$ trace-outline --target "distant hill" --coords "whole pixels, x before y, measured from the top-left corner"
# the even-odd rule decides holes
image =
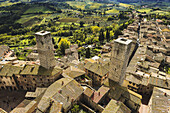
[[[117,0],[118,2],[127,3],[132,3],[145,2],[170,2],[170,0]]]

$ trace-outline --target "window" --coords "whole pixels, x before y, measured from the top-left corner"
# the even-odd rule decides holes
[[[11,83],[14,84],[14,82]]]
[[[32,67],[30,72],[32,72],[33,71],[35,67]]]
[[[25,75],[21,75],[25,78],[27,76]]]
[[[40,41],[42,45],[44,44],[43,41]]]
[[[35,80],[35,78],[32,79]]]
[[[117,51],[117,56],[119,53],[119,48]]]

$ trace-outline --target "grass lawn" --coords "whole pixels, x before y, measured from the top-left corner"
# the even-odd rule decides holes
[[[106,11],[106,13],[118,13],[120,12],[116,9],[113,9]]]

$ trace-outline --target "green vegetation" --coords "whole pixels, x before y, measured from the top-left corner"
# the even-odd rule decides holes
[[[132,5],[123,3],[119,3],[120,6],[127,7],[135,7]]]
[[[118,10],[113,8],[113,9],[106,11],[106,13],[119,13],[119,11]]]
[[[151,14],[147,17],[154,18],[159,18],[164,19],[164,22],[167,26],[170,22],[166,19],[169,18],[168,13],[159,8],[150,8],[152,7],[141,9],[141,7],[129,4],[120,3],[120,4],[115,3],[111,2],[107,3],[107,2],[104,3],[92,2],[88,0],[84,2],[71,1],[59,2],[51,1],[47,3],[43,2],[37,2],[23,3],[13,2],[13,5],[5,5],[8,7],[1,7],[0,10],[1,15],[0,16],[0,44],[8,45],[14,50],[17,55],[19,59],[25,59],[30,52],[24,49],[24,48],[36,45],[36,41],[34,35],[34,33],[39,31],[44,30],[50,31],[53,38],[53,42],[56,54],[56,58],[62,57],[65,53],[65,49],[69,48],[69,45],[74,44],[78,44],[79,48],[79,55],[84,58],[87,57],[91,57],[96,55],[100,56],[101,48],[106,42],[109,42],[115,39],[122,34],[122,30],[127,28],[126,27],[134,21],[133,17],[136,16],[131,12],[135,11],[144,12]],[[163,13],[158,15],[152,14],[153,13]],[[89,45],[94,47],[87,49]]]
[[[144,12],[149,13],[153,10],[148,8],[144,8],[142,9],[138,9],[138,11],[143,13]]]

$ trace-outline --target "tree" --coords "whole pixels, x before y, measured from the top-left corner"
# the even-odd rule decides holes
[[[100,28],[97,26],[91,26],[91,28],[94,34],[95,34],[100,31]]]
[[[91,53],[90,55],[90,50],[89,46],[86,50],[86,58],[90,58]]]
[[[107,42],[110,40],[110,32],[107,28],[106,36]]]
[[[114,34],[116,39],[117,38],[119,37],[117,36],[122,34],[122,33],[120,29],[116,29]]]
[[[80,110],[79,105],[74,105],[72,109],[71,108],[71,113],[78,113]]]
[[[82,21],[80,21],[80,27],[84,27],[84,22]]]
[[[104,42],[104,36],[103,29],[101,29],[100,32],[99,38],[100,44],[103,40]]]
[[[95,21],[93,21],[93,26],[95,26]]]
[[[70,42],[69,41],[65,39],[61,39],[61,40],[58,45],[59,45],[60,50],[63,55],[65,55],[65,49],[69,48]]]

